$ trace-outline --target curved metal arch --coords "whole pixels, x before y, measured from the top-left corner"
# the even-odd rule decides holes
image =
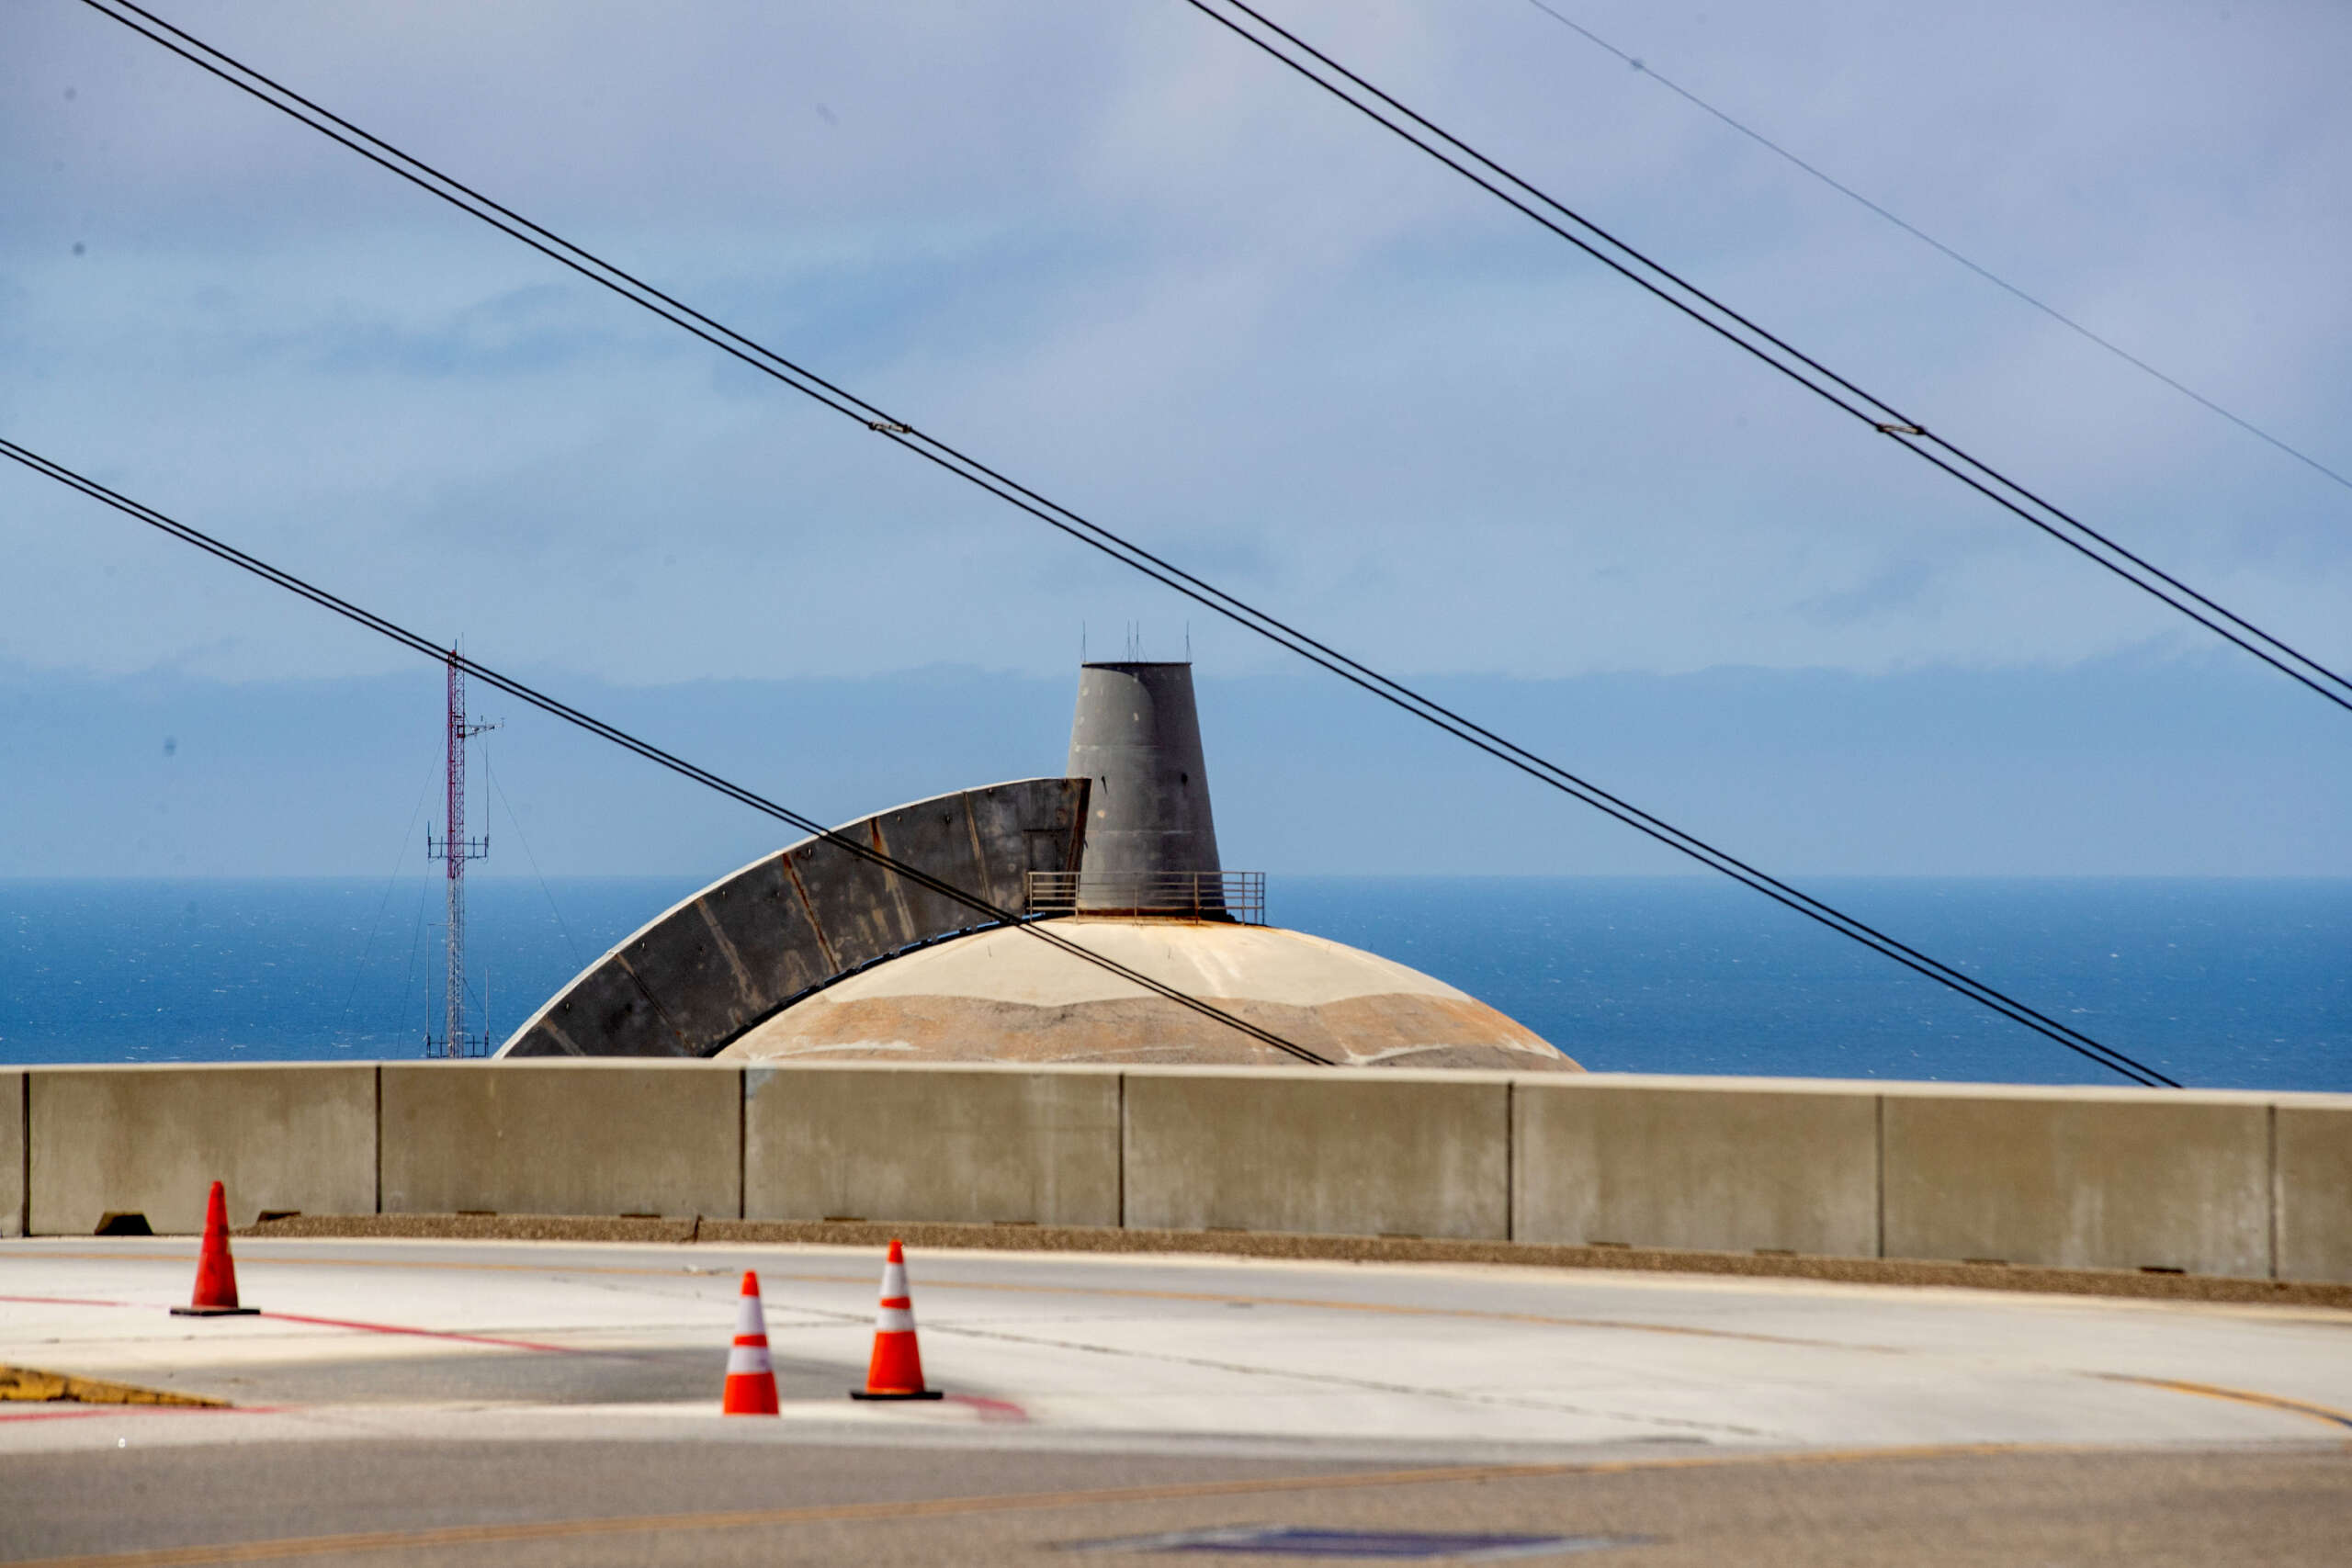
[[[707,1057],[803,996],[899,952],[987,925],[972,909],[814,836],[744,866],[660,915],[583,971],[507,1040],[498,1056]],[[1021,909],[1030,871],[1077,872],[1082,850],[1089,780],[1043,777],[983,786],[900,806],[835,829],[954,886],[970,889],[1001,908]]]

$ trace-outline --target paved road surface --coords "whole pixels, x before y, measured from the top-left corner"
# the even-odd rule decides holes
[[[963,1253],[911,1260],[926,1365],[951,1399],[933,1406],[855,1406],[841,1396],[863,1369],[879,1258],[842,1249],[396,1242],[249,1242],[239,1248],[240,1281],[264,1316],[199,1323],[165,1314],[191,1280],[193,1247],[175,1239],[0,1243],[0,1361],[232,1400],[232,1411],[0,1406],[0,1560],[141,1564],[354,1559],[388,1563],[1152,1562],[1093,1543],[1240,1526],[1535,1535],[1590,1551],[1595,1562],[2352,1562],[2352,1315],[2324,1312],[1570,1271]],[[761,1270],[787,1409],[782,1422],[721,1420],[713,1414],[741,1269]]]

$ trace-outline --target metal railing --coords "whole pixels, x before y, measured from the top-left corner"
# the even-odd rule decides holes
[[[1184,872],[1123,874],[1083,872],[1031,871],[1026,874],[1026,912],[1034,917],[1080,913],[1172,916],[1265,924],[1265,874],[1261,872]]]

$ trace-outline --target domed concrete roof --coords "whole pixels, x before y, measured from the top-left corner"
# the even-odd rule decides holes
[[[717,1055],[720,1061],[844,1060],[1277,1065],[1291,1058],[1248,1036],[1008,926],[897,956],[816,993],[748,1031]],[[1453,987],[1400,964],[1324,939],[1278,928],[1163,918],[1077,918],[1054,920],[1054,932],[1340,1064],[1578,1072],[1578,1066],[1521,1024]]]

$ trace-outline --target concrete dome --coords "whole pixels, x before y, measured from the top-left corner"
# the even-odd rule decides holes
[[[997,928],[904,954],[831,986],[756,1026],[718,1054],[720,1061],[841,1060],[1273,1065],[1290,1062],[1286,1055],[1012,928]],[[1579,1066],[1517,1021],[1435,978],[1372,953],[1294,931],[1236,923],[1083,917],[1053,921],[1054,932],[1341,1064],[1579,1072]]]

